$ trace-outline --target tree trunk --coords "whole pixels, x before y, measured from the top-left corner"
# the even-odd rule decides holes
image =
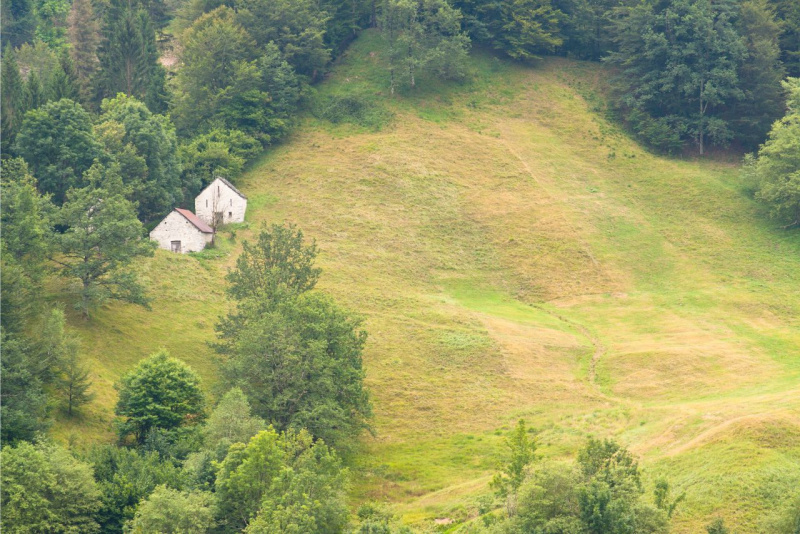
[[[701,82],[700,88],[699,101],[700,119],[698,128],[698,132],[699,152],[701,156],[704,154],[704,117],[703,96],[702,98],[703,90],[703,82]]]

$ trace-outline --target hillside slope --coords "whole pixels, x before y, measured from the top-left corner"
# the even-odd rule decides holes
[[[599,65],[552,59],[529,69],[475,53],[473,81],[459,85],[422,80],[417,91],[389,97],[378,36],[368,33],[357,41],[314,98],[319,104],[354,94],[375,128],[305,117],[290,141],[274,149],[238,182],[250,199],[249,224],[217,251],[184,258],[161,251],[142,267],[156,299],[150,312],[119,304],[103,309],[89,324],[72,317],[95,367],[96,401],[81,420],[60,421],[55,432],[65,440],[107,439],[115,395],[112,383],[138,360],[162,346],[200,371],[210,389],[215,374],[209,342],[216,319],[225,309],[223,277],[241,242],[263,222],[293,221],[321,245],[322,288],[365,317],[370,336],[364,359],[375,406],[375,437],[367,437],[354,469],[356,499],[390,500],[408,522],[430,525],[435,518],[468,519],[488,487],[505,431],[521,416],[538,430],[543,456],[571,456],[589,436],[615,436],[640,456],[648,477],[666,475],[687,497],[675,519],[675,532],[695,532],[712,517],[721,516],[739,532],[755,532],[762,518],[800,483],[800,293],[800,236],[777,228],[744,192],[735,164],[667,159],[646,153],[602,117],[601,81],[606,74]]]

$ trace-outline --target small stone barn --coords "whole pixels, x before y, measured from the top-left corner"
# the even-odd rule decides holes
[[[210,226],[215,228],[219,225],[238,222],[244,222],[245,213],[247,205],[247,198],[226,179],[217,177],[195,198],[195,212],[200,219]]]
[[[213,229],[189,210],[176,208],[161,221],[150,233],[150,239],[156,241],[160,248],[174,252],[183,253],[200,251],[204,249],[206,245],[212,241],[214,234]]]

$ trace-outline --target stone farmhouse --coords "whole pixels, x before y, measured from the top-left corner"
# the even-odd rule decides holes
[[[195,198],[195,213],[185,209],[176,208],[161,221],[150,233],[150,239],[156,241],[160,248],[180,253],[194,252],[203,250],[207,244],[212,242],[216,227],[229,223],[243,222],[247,205],[247,198],[226,179],[217,177]]]
[[[207,244],[213,240],[214,230],[189,210],[176,208],[161,221],[150,233],[150,239],[157,242],[160,248],[174,252],[181,253],[195,252],[203,250]]]
[[[195,212],[200,219],[213,228],[225,224],[240,222],[244,222],[245,213],[247,205],[247,198],[225,178],[217,177],[195,198]]]

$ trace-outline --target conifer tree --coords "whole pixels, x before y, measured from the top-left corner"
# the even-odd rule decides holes
[[[70,338],[65,346],[66,351],[60,366],[61,373],[57,383],[67,409],[68,415],[72,415],[74,410],[94,399],[94,394],[89,391],[92,385],[88,369],[81,361],[78,349],[78,345],[75,339]]]
[[[31,110],[36,109],[42,106],[48,100],[47,95],[35,71],[32,70],[29,74],[27,82],[25,86],[25,108]]]
[[[737,138],[750,148],[755,148],[763,142],[773,122],[781,116],[785,108],[785,98],[781,83],[787,73],[780,60],[781,51],[779,46],[780,26],[773,11],[766,0],[746,0],[740,5],[737,20],[737,31],[741,36],[746,48],[746,54],[738,73],[743,96],[730,110],[727,117],[736,133]]]
[[[94,14],[91,0],[74,0],[68,19],[68,37],[70,45],[69,52],[74,64],[83,101],[88,101],[91,94],[91,81],[98,68],[98,62],[97,53],[100,37],[98,24]]]
[[[19,71],[14,49],[10,45],[5,47],[2,56],[2,88],[0,96],[0,112],[2,123],[2,131],[0,135],[2,139],[1,151],[4,157],[10,153],[10,149],[22,123],[23,117],[26,110],[25,103],[25,86]]]
[[[59,61],[59,65],[52,73],[48,85],[48,91],[52,99],[57,101],[65,98],[75,101],[79,100],[79,87],[77,75],[72,59],[66,51],[61,54]]]
[[[105,31],[105,40],[98,51],[101,72],[98,77],[97,87],[100,98],[113,98],[119,91],[146,102],[151,111],[159,112],[164,110],[165,80],[163,68],[158,62],[158,53],[155,41],[155,32],[147,12],[130,6],[117,3],[109,9]]]

